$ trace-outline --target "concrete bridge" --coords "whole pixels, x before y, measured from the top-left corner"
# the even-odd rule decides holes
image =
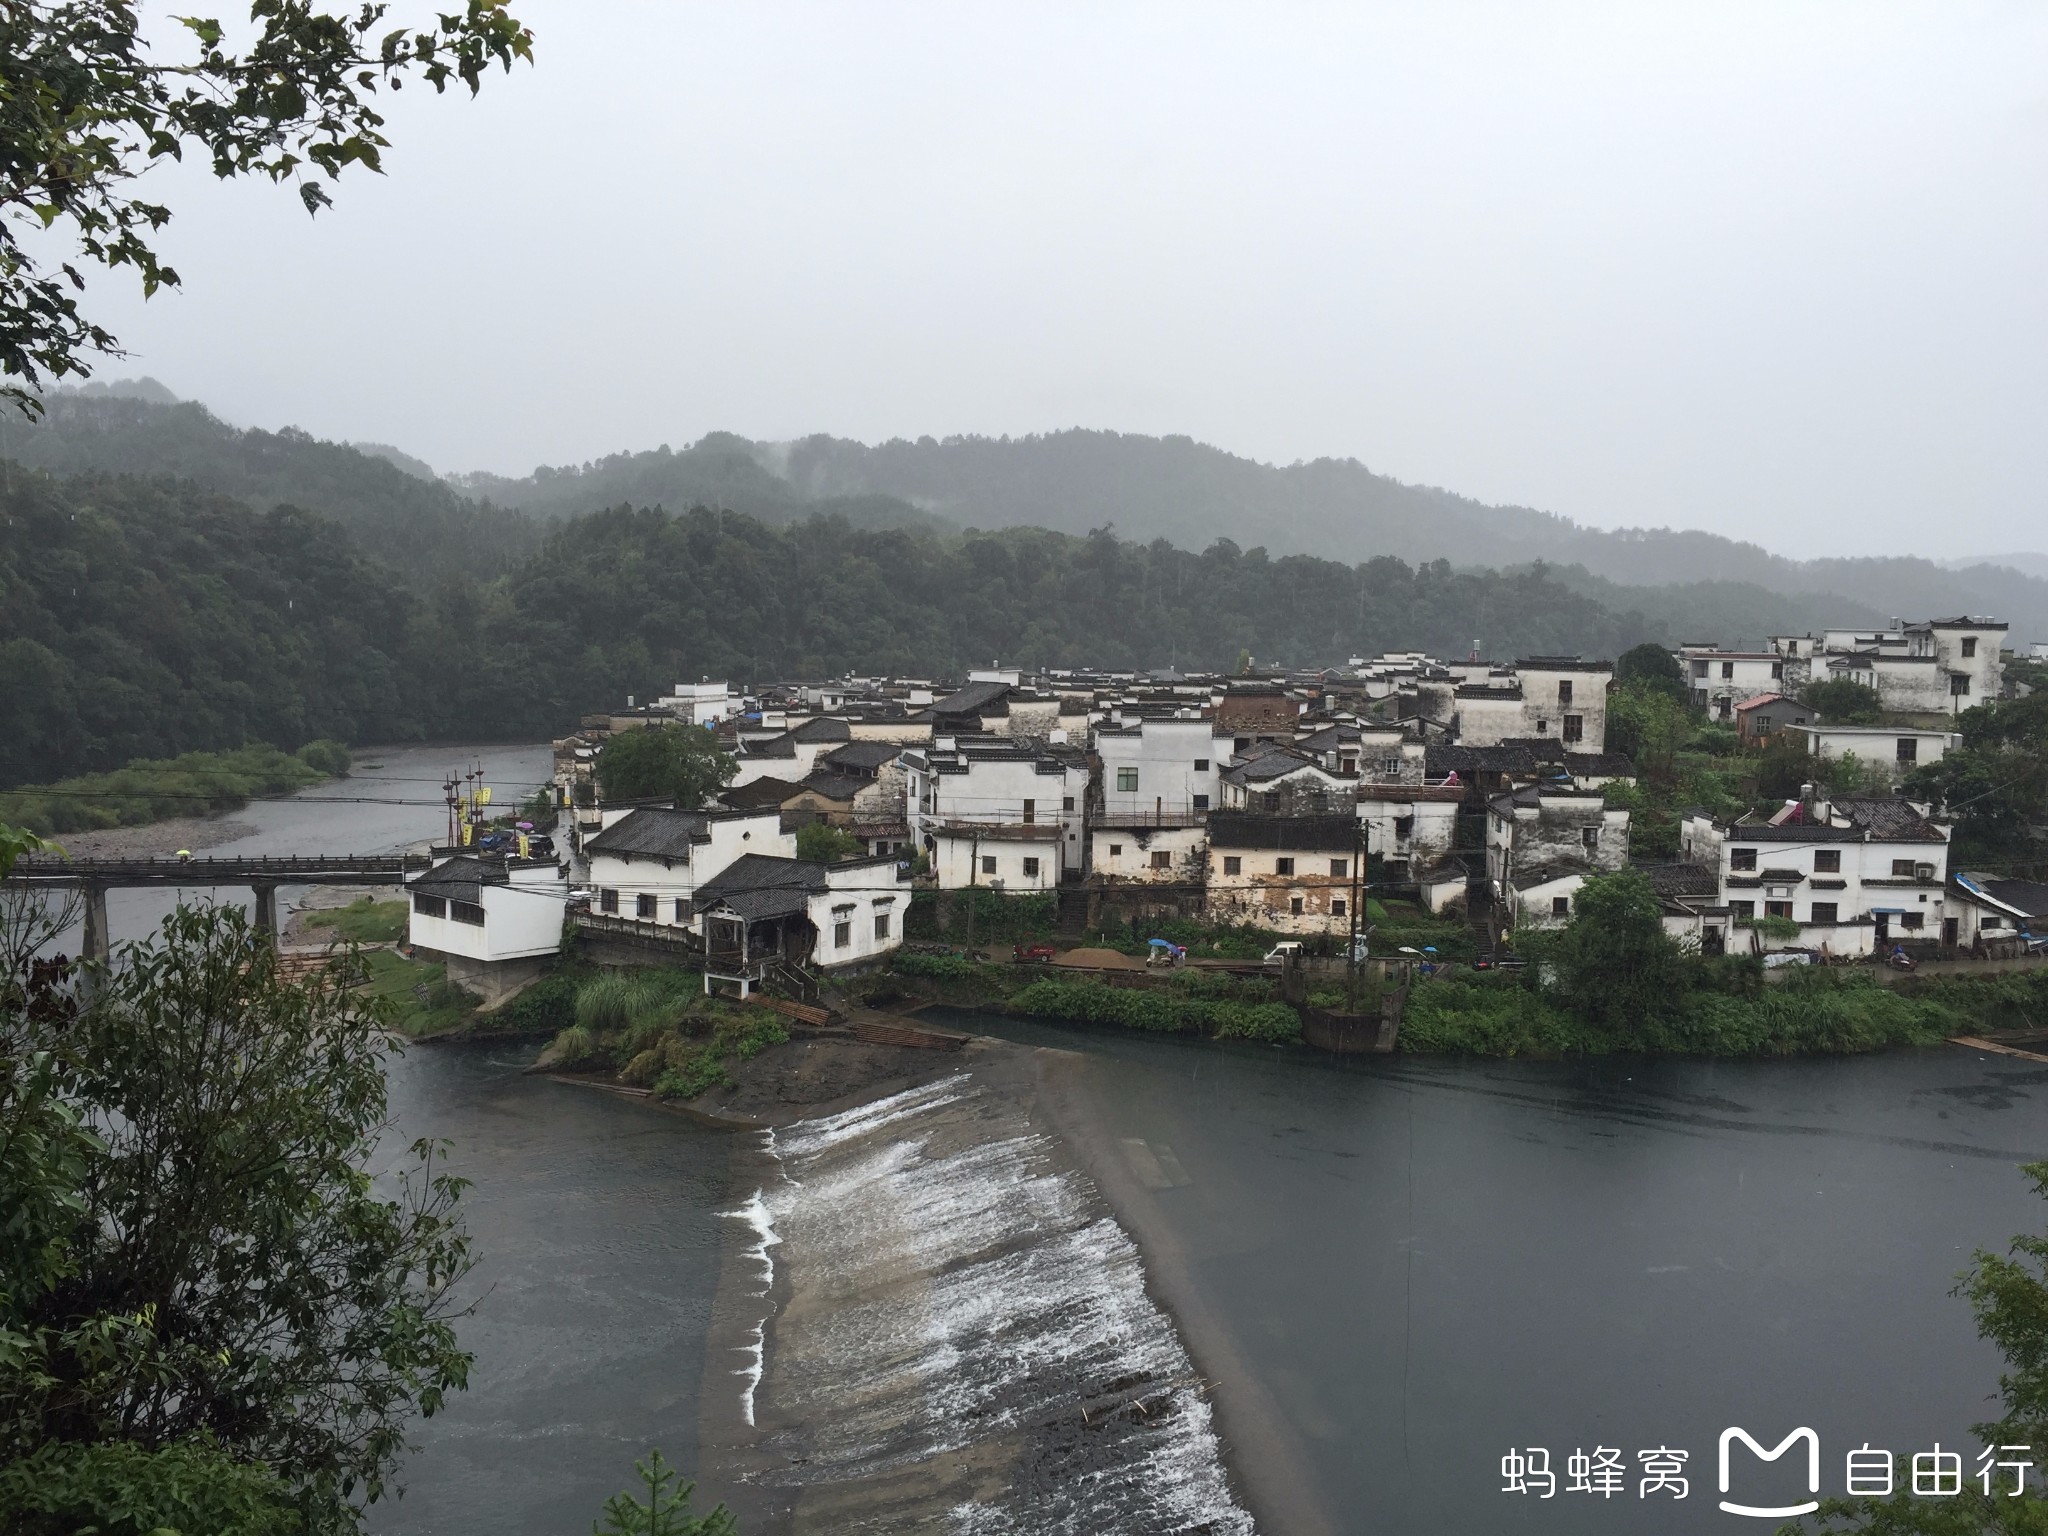
[[[248,887],[255,897],[255,927],[274,936],[277,928],[277,888],[282,885],[402,885],[408,875],[426,870],[432,861],[423,854],[378,855],[68,859],[30,858],[19,860],[6,877],[12,883],[80,890],[85,902],[83,948],[86,958],[106,960],[110,950],[106,894],[110,889],[155,886]]]

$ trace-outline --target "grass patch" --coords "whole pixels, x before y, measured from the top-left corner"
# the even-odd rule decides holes
[[[555,1022],[554,1038],[541,1059],[552,1066],[610,1073],[628,1084],[652,1088],[660,1097],[687,1099],[733,1082],[733,1067],[790,1038],[784,1019],[771,1011],[703,994],[700,972],[650,969],[630,972],[611,971],[546,978],[500,1013],[517,1008],[520,1001],[534,999],[522,1016],[529,1026]]]
[[[334,937],[343,942],[359,944],[395,943],[405,936],[410,904],[404,900],[379,901],[365,895],[343,907],[303,910],[299,915],[304,926],[334,930]]]
[[[383,1004],[389,1026],[415,1040],[446,1033],[469,1026],[476,1018],[477,999],[446,980],[445,966],[410,959],[389,948],[362,951],[362,960],[369,979],[356,989],[358,994]]]

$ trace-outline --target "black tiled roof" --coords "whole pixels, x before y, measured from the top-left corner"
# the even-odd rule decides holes
[[[791,741],[804,743],[833,742],[846,742],[851,740],[851,728],[845,720],[828,717],[814,717],[804,721],[789,732],[788,737]]]
[[[1840,797],[1832,802],[1835,812],[1849,820],[1857,829],[1868,832],[1873,841],[1941,842],[1942,833],[1908,801],[1895,797]]]
[[[904,749],[901,743],[874,741],[852,741],[821,756],[817,761],[834,768],[872,773],[896,759]]]
[[[1647,878],[1653,889],[1660,897],[1697,896],[1712,896],[1718,894],[1718,883],[1714,872],[1699,864],[1678,862],[1672,863],[1637,865],[1637,870]]]
[[[1427,775],[1435,779],[1453,771],[1465,775],[1477,772],[1510,773],[1534,773],[1539,765],[1529,748],[1518,746],[1473,746],[1442,744],[1431,744],[1425,748],[1425,762]]]
[[[724,804],[735,809],[762,809],[779,806],[799,792],[801,787],[797,782],[770,776],[761,778],[724,790],[719,797]]]
[[[1013,690],[1012,685],[1000,682],[976,682],[967,685],[953,694],[937,701],[931,706],[933,714],[942,716],[979,713],[1006,698]]]
[[[476,903],[482,885],[504,885],[507,879],[504,869],[467,855],[449,859],[407,884],[407,890]]]
[[[698,888],[692,899],[700,912],[722,900],[757,892],[772,891],[788,893],[798,898],[826,890],[826,866],[819,862],[750,853],[742,856],[718,875]]]
[[[829,799],[851,801],[862,789],[870,787],[872,781],[861,776],[838,774],[826,772],[814,772],[803,780],[800,787]]]
[[[584,845],[587,853],[688,859],[691,844],[708,838],[708,816],[705,812],[643,807],[633,810]]]
[[[2015,879],[1978,878],[1976,882],[1997,900],[2026,912],[2033,918],[2048,918],[2048,884]]]

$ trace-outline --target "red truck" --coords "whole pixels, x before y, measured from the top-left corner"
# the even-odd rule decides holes
[[[1013,948],[1013,959],[1018,962],[1040,962],[1052,960],[1058,953],[1057,946],[1047,941],[1017,943]]]

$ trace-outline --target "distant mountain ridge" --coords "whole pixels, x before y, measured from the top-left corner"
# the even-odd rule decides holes
[[[1405,484],[1346,459],[1271,466],[1178,436],[1158,437],[1079,429],[1027,437],[896,440],[872,446],[823,435],[777,444],[715,432],[680,450],[664,446],[513,477],[484,473],[435,477],[426,463],[390,445],[327,443],[290,427],[276,433],[232,428],[148,378],[53,394],[44,425],[0,420],[0,456],[60,474],[99,472],[176,475],[259,508],[291,503],[336,519],[376,555],[421,578],[502,573],[536,548],[552,523],[620,505],[726,509],[781,527],[823,513],[860,530],[900,529],[945,535],[969,528],[1040,527],[1076,535],[1105,527],[1140,543],[1161,539],[1197,553],[1219,540],[1279,557],[1300,552],[1353,564],[1388,555],[1415,565],[1444,559],[1461,569],[1548,567],[1562,583],[1615,611],[1652,613],[1678,638],[1758,643],[1771,633],[1965,613],[1991,613],[2010,621],[2015,644],[2048,638],[2048,556],[2013,555],[1979,563],[1877,555],[1801,561],[1701,531],[1593,529],[1530,507],[1491,505],[1438,488]]]
[[[1386,554],[1417,564],[1445,558],[1460,568],[1512,569],[1537,563],[1579,569],[1587,579],[1629,589],[1688,588],[1689,637],[1760,643],[1771,632],[1967,613],[1993,613],[2012,622],[2014,639],[2048,638],[2048,563],[1937,562],[1914,556],[1872,555],[1798,561],[1738,540],[1695,530],[1590,528],[1526,506],[1498,505],[1376,474],[1355,460],[1323,459],[1286,466],[1267,465],[1187,438],[1076,429],[1032,436],[898,439],[872,446],[826,435],[773,444],[715,432],[688,449],[619,454],[522,478],[469,474],[454,483],[501,504],[564,517],[619,503],[729,506],[777,523],[813,510],[859,509],[859,526],[1041,527],[1077,535],[1103,526],[1139,543],[1161,538],[1196,552],[1219,539],[1279,555],[1307,553],[1354,563]]]
[[[1188,439],[1078,429],[1016,438],[959,437],[867,444],[816,436],[763,452],[764,463],[785,463],[787,479],[809,495],[881,494],[899,497],[959,524],[997,528],[1026,520],[1071,533],[1111,523],[1121,536],[1144,541],[1160,536],[1195,549],[1220,536],[1280,553],[1308,552],[1351,562],[1387,553],[1412,562],[1446,558],[1461,566],[1511,567],[1537,561],[1583,568],[1593,576],[1635,588],[1699,582],[1743,583],[1809,601],[1813,624],[1866,622],[1862,615],[1925,617],[1967,612],[1994,612],[2034,639],[2048,636],[2048,573],[1977,562],[1956,570],[1920,557],[1879,555],[1798,561],[1717,534],[1669,529],[1600,530],[1524,506],[1486,504],[1439,488],[1404,484],[1351,460],[1323,459],[1287,466],[1266,465]]]

